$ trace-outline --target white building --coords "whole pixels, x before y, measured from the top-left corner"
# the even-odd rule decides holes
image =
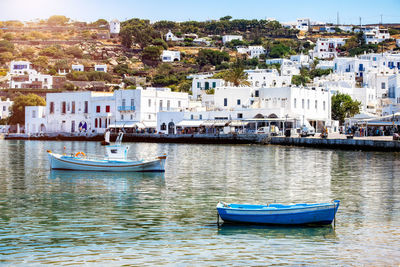
[[[177,37],[169,30],[167,34],[165,36],[165,40],[168,41],[177,42],[182,41],[185,39],[183,38],[179,38]]]
[[[223,44],[227,44],[225,43],[230,42],[233,40],[238,40],[242,41],[243,39],[243,37],[239,35],[224,35],[223,37],[222,35],[222,40]]]
[[[96,71],[103,72],[107,72],[107,65],[103,64],[105,65],[97,65],[97,63],[94,67],[95,72]]]
[[[400,47],[400,39],[396,39],[396,46],[399,47]]]
[[[262,55],[266,53],[266,50],[262,47],[264,46],[248,46],[250,47],[237,46],[236,49],[238,53],[242,54],[246,54],[250,57],[248,58],[259,58],[261,54]]]
[[[163,50],[161,57],[162,61],[165,62],[171,62],[180,61],[180,51],[175,51]]]
[[[120,22],[116,19],[115,19],[109,22],[109,24],[110,34],[114,35],[118,35],[120,32]]]
[[[37,71],[33,69],[32,64],[31,62],[27,61],[11,61],[10,65],[9,74],[14,75],[19,75],[23,74],[28,75],[33,74],[37,74]]]
[[[56,93],[46,94],[46,107],[47,123],[46,128],[47,132],[89,133],[103,133],[108,126],[114,119],[113,115],[116,113],[115,102],[115,98],[113,93],[99,92],[92,92],[86,91],[84,92],[74,92]]]
[[[308,31],[310,27],[310,19],[308,18],[299,18],[301,19],[297,19],[296,28],[297,29],[301,31]]]
[[[337,57],[338,51],[339,48],[345,44],[345,42],[346,38],[321,38],[317,40],[316,45],[313,51],[310,51],[310,55],[314,60],[314,58],[325,59]]]
[[[371,28],[373,29],[369,31],[364,33],[365,41],[368,44],[377,44],[385,40],[390,39],[390,35],[388,29],[382,28],[378,27]]]
[[[263,46],[249,46],[248,48],[248,52],[246,53],[248,53],[250,58],[259,58],[261,54],[262,55],[266,53],[266,51]]]
[[[73,72],[74,71],[82,71],[83,73],[84,69],[84,65],[78,64],[74,65],[71,66]]]
[[[32,72],[31,74],[26,75],[12,76],[10,80],[10,88],[21,88],[40,89],[52,89],[53,87],[53,78],[51,75],[41,74],[36,72],[36,73]]]
[[[225,82],[223,79],[217,79],[198,77],[200,78],[193,78],[192,83],[192,97],[193,99],[197,99],[205,94],[207,90],[214,89],[218,87],[224,86]]]
[[[309,67],[311,60],[309,55],[305,55],[301,54],[299,55],[294,55],[290,56],[290,60],[298,64],[300,64],[300,66]]]
[[[45,133],[46,131],[46,106],[26,106],[25,109],[25,132],[26,134],[30,134]]]
[[[176,112],[170,112],[160,113],[158,117],[158,130],[165,133],[174,133],[177,126],[197,127],[202,124],[204,120],[238,120],[249,119],[261,116],[265,118],[283,118],[288,117],[296,121],[295,126],[300,126],[309,123],[319,130],[323,127],[331,124],[331,103],[330,101],[331,95],[329,91],[323,88],[312,88],[292,87],[270,88],[234,87],[217,87],[215,94],[215,108],[212,110]]]
[[[282,87],[287,86],[291,84],[291,75],[287,76],[281,76],[277,70],[275,69],[256,69],[254,70],[245,70],[248,76],[247,80],[250,82],[252,87],[257,87],[255,88],[264,87],[268,88],[273,87]]]
[[[2,119],[6,118],[10,116],[10,107],[12,106],[13,102],[8,98],[4,101],[0,101],[0,119]]]
[[[115,101],[117,108],[115,115],[115,123],[109,126],[112,128],[114,127],[121,128],[151,128],[156,129],[157,119],[157,115],[159,112],[170,111],[181,111],[187,109],[189,105],[189,98],[187,93],[171,92],[171,88],[139,88],[135,90],[118,90],[114,92],[115,96]]]

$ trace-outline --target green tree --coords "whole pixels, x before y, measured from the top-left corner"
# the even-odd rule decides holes
[[[51,26],[62,26],[66,25],[69,21],[70,19],[65,16],[61,15],[54,15],[48,18],[50,19],[47,20],[47,24]]]
[[[165,41],[160,38],[157,38],[153,40],[152,43],[154,46],[158,46],[162,47],[166,50],[168,49],[168,45]]]
[[[18,123],[23,124],[25,123],[25,107],[28,106],[46,106],[46,104],[45,100],[41,97],[35,94],[29,93],[31,94],[24,95],[20,94],[14,99],[13,104],[11,107],[11,114],[9,122],[10,124],[14,125]]]
[[[307,82],[309,82],[309,78],[307,76],[299,75],[293,75],[292,78],[291,83],[298,86],[301,85],[306,85]]]
[[[109,24],[107,20],[103,19],[99,19],[91,24],[94,26],[98,26],[96,27],[103,26],[108,26]]]
[[[284,45],[279,43],[280,44],[273,45],[270,50],[269,55],[272,58],[281,58],[286,56],[289,55],[291,50],[290,47]]]
[[[159,61],[160,59],[161,54],[162,50],[162,47],[156,46],[148,46],[143,49],[142,57],[144,60]]]
[[[230,15],[222,17],[219,19],[222,21],[228,21],[232,19],[232,16],[228,16]]]
[[[235,86],[239,86],[242,85],[246,86],[250,86],[252,84],[247,80],[248,76],[247,73],[245,73],[243,68],[241,67],[236,67],[234,68],[229,70],[225,72],[223,78],[226,82],[230,82],[231,83]]]
[[[353,117],[355,115],[359,113],[361,105],[361,102],[352,100],[352,99],[348,94],[344,94],[338,93],[334,95],[333,95],[331,99],[331,103],[332,119],[337,120],[339,120],[341,124],[343,124],[345,118]]]
[[[152,43],[153,39],[160,38],[160,33],[155,30],[151,25],[149,20],[145,20],[134,18],[123,23],[120,33],[122,45],[129,48],[131,47],[133,43],[137,43],[142,49]]]
[[[39,56],[39,57],[33,60],[32,59],[32,63],[39,71],[43,71],[47,69],[49,64],[48,57],[44,56]]]
[[[225,61],[229,61],[230,57],[228,53],[226,52],[222,52],[214,50],[208,49],[201,49],[198,54],[196,59],[197,63],[201,66],[204,66],[209,64],[214,66],[219,65],[223,62]]]

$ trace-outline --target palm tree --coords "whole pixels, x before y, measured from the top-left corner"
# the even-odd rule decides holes
[[[245,73],[243,68],[239,67],[234,67],[236,68],[231,69],[224,74],[223,79],[227,82],[232,83],[235,87],[242,85],[246,86],[250,86],[251,84],[247,79],[247,73]]]

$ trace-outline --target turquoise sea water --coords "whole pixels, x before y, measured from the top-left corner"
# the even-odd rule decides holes
[[[117,266],[122,265],[208,265],[270,265],[274,264],[307,265],[383,265],[397,266],[400,262],[400,154],[351,151],[339,151],[271,146],[247,145],[196,145],[131,143],[130,156],[149,157],[166,152],[169,156],[165,173],[120,173],[49,171],[46,149],[61,153],[65,144],[67,153],[81,151],[102,155],[104,148],[94,142],[53,142],[0,140],[0,264],[25,266],[46,264],[55,265],[73,265],[77,264]],[[336,227],[276,227],[223,225],[218,229],[216,223],[217,217],[215,207],[218,201],[241,203],[268,203],[325,202],[337,198],[342,201],[337,216]]]

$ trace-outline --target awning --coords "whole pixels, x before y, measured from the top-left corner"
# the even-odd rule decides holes
[[[234,127],[241,127],[245,126],[249,124],[249,122],[247,122],[239,120],[233,120],[235,121],[231,121],[229,124],[229,126]]]
[[[396,121],[395,122],[383,121],[361,121],[363,122],[358,122],[358,124],[372,126],[392,126],[396,125],[396,126],[400,125],[400,122]]]
[[[155,121],[143,121],[144,126],[146,126],[143,128],[157,128],[157,122]]]
[[[130,121],[126,122],[120,121],[118,122],[109,124],[108,128],[138,128],[142,129],[146,128],[144,124],[139,122],[132,122]]]
[[[199,126],[203,124],[203,121],[201,120],[183,120],[176,124],[177,127],[201,127]]]
[[[220,127],[226,126],[229,122],[229,120],[207,120],[205,121],[201,124],[202,126],[211,127],[211,126]]]

